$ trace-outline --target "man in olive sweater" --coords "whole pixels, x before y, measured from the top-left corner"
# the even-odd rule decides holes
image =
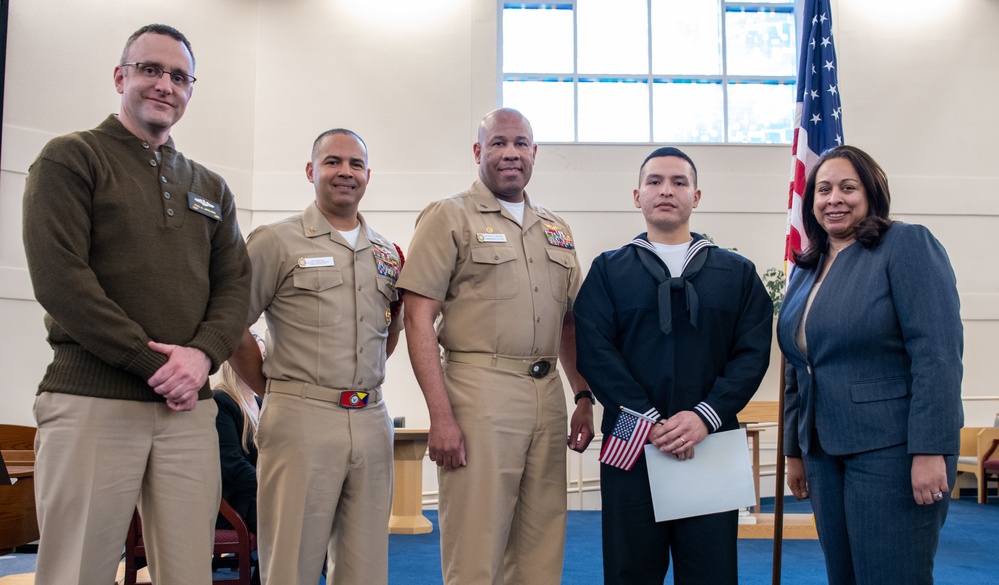
[[[242,332],[248,305],[250,265],[236,220],[233,196],[223,179],[175,150],[169,131],[183,114],[193,91],[194,58],[188,41],[179,31],[164,25],[148,25],[130,36],[113,77],[122,108],[94,129],[55,138],[45,146],[30,169],[24,194],[24,245],[36,297],[47,313],[45,321],[54,357],[41,382],[36,400],[36,496],[41,537],[35,584],[113,583],[131,513],[138,503],[154,583],[208,584],[211,580],[211,550],[220,495],[219,457],[215,425],[216,409],[206,377],[233,353]]]

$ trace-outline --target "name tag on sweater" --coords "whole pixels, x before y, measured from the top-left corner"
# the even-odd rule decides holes
[[[217,221],[221,221],[221,207],[220,205],[195,194],[196,193],[188,192],[188,201],[189,209],[213,219]]]

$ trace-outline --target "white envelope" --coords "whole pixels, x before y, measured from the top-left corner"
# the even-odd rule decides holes
[[[754,483],[745,429],[740,429],[710,434],[696,446],[694,458],[680,461],[649,444],[644,447],[656,521],[658,522],[728,511],[755,505],[756,500]]]

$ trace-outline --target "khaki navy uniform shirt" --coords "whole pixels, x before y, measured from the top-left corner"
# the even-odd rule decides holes
[[[248,323],[253,324],[263,312],[273,341],[262,371],[268,379],[303,382],[334,389],[370,390],[381,386],[385,374],[385,343],[389,332],[402,330],[402,318],[390,319],[389,304],[398,298],[395,285],[401,265],[398,253],[391,241],[370,229],[360,215],[360,232],[354,250],[313,203],[303,213],[273,224],[259,227],[248,237],[247,248],[254,268]]]
[[[565,312],[570,311],[580,285],[580,272],[570,228],[559,216],[533,202],[525,195],[523,226],[519,225],[484,184],[476,180],[469,190],[431,204],[419,215],[406,266],[397,286],[443,303],[438,335],[441,345],[451,351],[484,353],[512,357],[556,357]]]

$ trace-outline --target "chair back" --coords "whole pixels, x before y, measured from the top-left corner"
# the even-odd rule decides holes
[[[255,564],[251,553],[257,550],[256,535],[250,532],[241,516],[222,498],[220,505],[220,513],[229,521],[233,529],[216,529],[213,550],[213,564],[222,555],[233,555],[238,563],[237,577],[229,580],[213,580],[214,585],[251,585],[252,568]],[[146,557],[145,543],[142,534],[142,524],[138,509],[136,509],[129,527],[124,551],[125,571],[123,585],[152,585],[148,583],[136,583],[139,561]]]
[[[34,451],[35,427],[6,424],[0,424],[0,450]]]
[[[18,467],[23,472],[18,475],[24,476],[29,468],[33,468],[35,459],[34,449],[35,427],[5,424],[0,424],[0,485],[9,486],[13,484],[7,467],[13,466]]]
[[[34,440],[36,431],[35,427],[5,424],[0,424],[0,554],[6,554],[39,538],[34,495]]]
[[[978,435],[982,427],[962,427],[960,430],[960,438],[959,457],[964,458],[970,458],[965,461],[974,463],[972,459],[977,460],[978,439]]]

